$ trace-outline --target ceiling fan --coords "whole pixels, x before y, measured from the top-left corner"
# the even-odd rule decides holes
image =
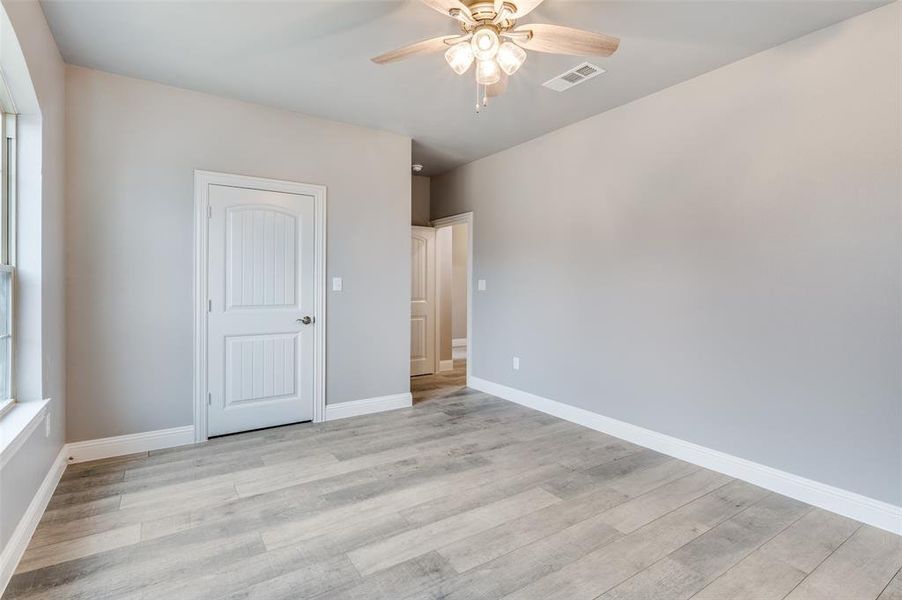
[[[527,58],[526,50],[557,54],[610,56],[619,47],[619,38],[558,25],[536,23],[518,26],[517,21],[535,9],[544,0],[420,0],[426,5],[456,20],[461,30],[459,34],[432,38],[402,47],[370,59],[377,64],[390,63],[417,55],[444,51],[447,64],[459,75],[466,73],[474,62],[477,96],[477,110],[486,105],[488,97],[497,96],[505,91],[508,77],[516,72]]]

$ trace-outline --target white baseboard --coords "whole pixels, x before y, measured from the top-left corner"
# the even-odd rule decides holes
[[[454,367],[453,362],[453,358],[448,360],[439,360],[439,372],[450,371],[448,370],[453,370]]]
[[[76,463],[137,453],[185,445],[194,443],[194,426],[189,426],[174,428],[70,443],[66,446],[68,461],[72,463]]]
[[[20,520],[8,542],[0,554],[0,595],[2,595],[29,543],[36,528],[42,517],[47,506],[67,465],[67,455],[65,445],[60,451],[24,514]]]
[[[468,342],[468,338],[456,338],[452,339],[452,347],[466,347]]]
[[[467,378],[469,387],[587,427],[753,484],[798,500],[897,534],[902,534],[902,507],[894,505],[770,467],[595,413],[513,388],[471,376]]]
[[[404,393],[326,405],[326,420],[328,421],[373,413],[404,408],[412,407],[412,396],[410,392]]]

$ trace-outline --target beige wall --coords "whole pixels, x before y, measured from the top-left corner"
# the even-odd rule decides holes
[[[409,392],[409,323],[411,188],[409,138],[71,66],[67,70],[68,145],[68,357],[69,389],[68,438],[77,441],[192,424],[193,257],[193,170],[200,169],[320,184],[327,186],[327,277],[342,276],[345,289],[327,294],[327,400],[328,404]]]
[[[430,177],[418,176],[412,176],[411,191],[411,225],[428,226],[431,224],[430,217]]]
[[[451,335],[453,339],[463,339],[467,337],[467,278],[468,224],[456,224],[451,227],[452,232],[452,320]]]
[[[451,360],[452,356],[453,283],[453,237],[451,228],[445,227],[436,229],[436,267],[438,307],[439,339],[439,360]]]
[[[436,258],[438,301],[439,347],[439,359],[445,361],[452,359],[452,348],[454,339],[466,338],[467,282],[467,248],[468,236],[466,223],[436,229]]]
[[[900,106],[900,6],[895,3],[774,48],[432,179],[433,218],[474,210],[475,278],[487,279],[487,291],[474,293],[472,375],[582,408],[883,501],[902,506],[902,238]],[[521,357],[519,372],[510,367],[514,355]]]

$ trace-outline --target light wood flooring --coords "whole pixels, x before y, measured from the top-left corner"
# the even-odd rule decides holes
[[[475,599],[753,599],[902,600],[902,538],[625,442],[465,388],[402,410],[319,424],[306,424],[221,438],[202,445],[69,466],[4,598],[127,599]]]
[[[429,375],[411,377],[410,386],[414,404],[428,400],[444,397],[458,393],[466,387],[466,359],[454,359],[453,364],[453,369]]]

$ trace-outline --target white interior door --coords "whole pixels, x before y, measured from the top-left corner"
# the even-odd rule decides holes
[[[419,227],[413,226],[411,237],[411,344],[411,376],[430,374],[436,372],[435,337],[435,303],[435,230],[430,227]]]
[[[209,288],[208,351],[208,434],[212,436],[310,420],[314,412],[314,348],[315,256],[315,200],[313,196],[211,184],[209,188],[210,209],[208,267]]]

